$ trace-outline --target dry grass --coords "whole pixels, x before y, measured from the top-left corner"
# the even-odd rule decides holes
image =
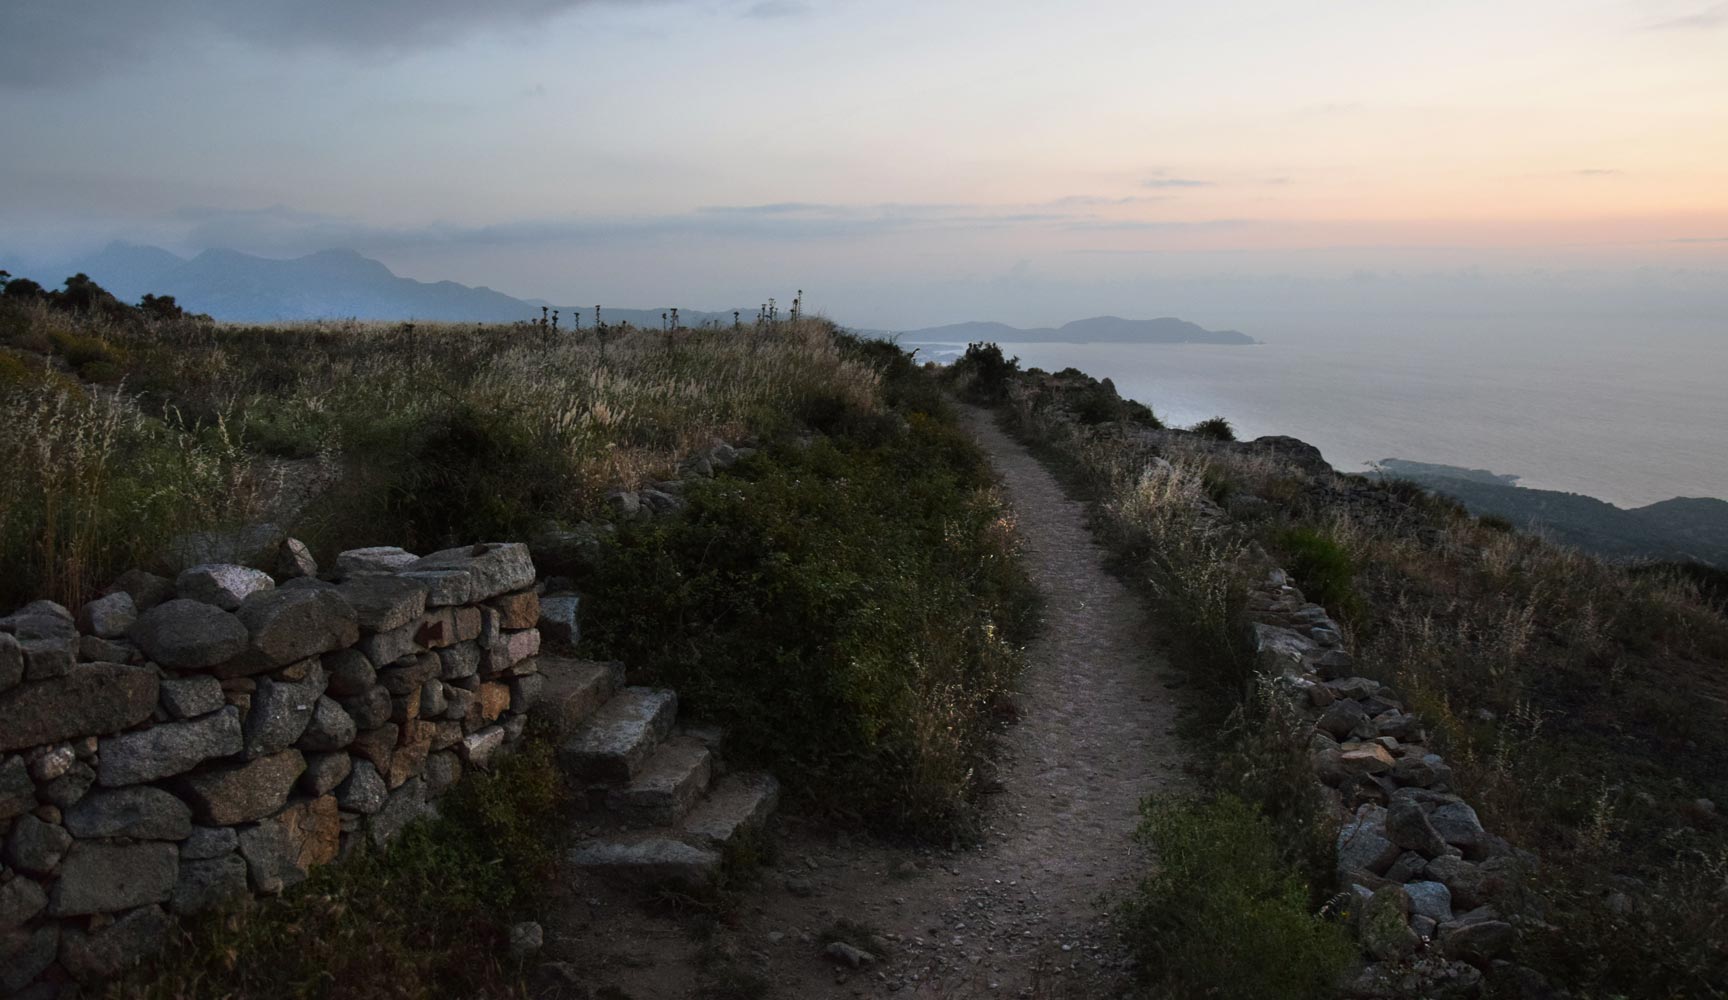
[[[323,557],[350,545],[396,543],[421,548],[534,529],[544,522],[586,519],[599,511],[606,488],[670,477],[679,458],[715,440],[782,429],[812,409],[879,407],[877,371],[841,349],[826,321],[809,320],[744,331],[683,331],[673,336],[628,329],[547,334],[534,327],[328,323],[278,327],[241,327],[60,313],[39,304],[0,304],[0,418],[15,430],[0,447],[11,474],[0,487],[0,558],[23,569],[0,586],[0,604],[47,595],[74,604],[115,574],[150,557],[173,534],[284,513]]]

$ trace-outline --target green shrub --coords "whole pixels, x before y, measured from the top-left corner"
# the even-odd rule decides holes
[[[1275,539],[1276,546],[1296,584],[1309,599],[1326,607],[1332,614],[1352,620],[1359,618],[1362,611],[1362,598],[1355,585],[1356,564],[1348,551],[1331,536],[1314,527],[1293,527],[1280,532]]]
[[[1018,358],[1006,358],[998,344],[992,343],[970,343],[963,356],[951,366],[950,376],[959,381],[967,395],[983,402],[998,402],[1006,398],[1007,387],[1019,370]]]
[[[1503,533],[1509,533],[1515,530],[1511,521],[1504,517],[1497,515],[1483,515],[1477,521],[1483,528]]]
[[[533,734],[491,774],[472,773],[440,801],[440,818],[409,826],[385,853],[362,846],[350,859],[317,869],[308,880],[276,899],[242,902],[233,909],[198,917],[155,961],[108,989],[108,996],[157,1000],[194,996],[241,996],[263,1000],[315,997],[334,998],[500,996],[520,978],[507,957],[509,924],[532,909],[551,883],[563,831],[567,830],[565,784],[549,740]]]
[[[1249,804],[1228,794],[1209,801],[1147,801],[1139,836],[1157,852],[1156,866],[1125,910],[1132,943],[1146,971],[1169,995],[1252,1000],[1335,997],[1337,979],[1356,955],[1355,943],[1345,927],[1313,911],[1305,882],[1281,855],[1273,826]]]
[[[693,714],[725,724],[731,732],[729,751],[744,762],[771,765],[797,797],[837,815],[861,817],[878,827],[933,835],[951,832],[967,820],[972,776],[993,713],[999,710],[1018,660],[1009,642],[1029,628],[1033,598],[1014,558],[1012,533],[992,492],[986,463],[974,443],[954,426],[914,413],[906,430],[887,439],[822,438],[805,448],[784,445],[741,466],[737,473],[691,489],[683,517],[626,524],[583,588],[600,595],[584,625],[584,651],[630,664],[638,679],[675,687]]]
[[[1214,441],[1230,442],[1236,440],[1234,429],[1226,419],[1220,416],[1215,416],[1194,425],[1190,430],[1197,435]]]

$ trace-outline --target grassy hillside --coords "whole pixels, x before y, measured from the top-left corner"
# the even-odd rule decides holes
[[[391,544],[426,550],[461,539],[523,537],[550,521],[579,521],[599,512],[605,490],[668,476],[678,458],[720,436],[778,433],[810,413],[841,407],[879,408],[877,369],[843,349],[826,321],[783,323],[742,333],[686,330],[672,337],[632,329],[547,335],[533,327],[319,324],[284,327],[232,327],[128,307],[87,284],[49,299],[16,291],[0,296],[0,419],[10,430],[0,441],[0,559],[13,569],[0,582],[0,606],[45,596],[75,605],[123,569],[152,562],[168,539],[185,532],[268,519],[289,529],[324,557],[352,545]]]
[[[1717,997],[1728,982],[1728,821],[1728,614],[1709,577],[1677,570],[1618,567],[1486,520],[1408,484],[1337,475],[1289,438],[1236,443],[1221,424],[1198,432],[1167,430],[1080,373],[1020,373],[983,353],[956,367],[959,383],[1001,403],[1007,419],[1072,474],[1096,501],[1100,527],[1182,637],[1221,730],[1219,789],[1246,797],[1279,823],[1288,859],[1310,866],[1317,904],[1333,891],[1327,817],[1296,793],[1308,783],[1305,733],[1281,733],[1277,715],[1248,700],[1254,666],[1235,622],[1260,547],[1345,625],[1364,673],[1404,691],[1456,768],[1455,783],[1489,826],[1542,858],[1536,876],[1501,904],[1520,924],[1519,958],[1578,996]]]

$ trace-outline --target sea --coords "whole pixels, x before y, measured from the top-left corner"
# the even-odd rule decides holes
[[[1666,322],[1657,330],[1626,323],[1492,319],[1341,327],[1315,320],[1246,331],[1263,342],[1247,346],[1088,343],[1002,343],[1025,366],[1055,371],[1071,366],[1114,383],[1120,395],[1146,403],[1170,426],[1184,426],[1223,415],[1242,439],[1285,434],[1314,444],[1339,471],[1360,472],[1386,458],[1445,464],[1519,476],[1518,486],[1585,494],[1627,508],[1679,496],[1728,498],[1728,318],[1719,323]],[[966,345],[901,340],[929,360],[952,360]]]

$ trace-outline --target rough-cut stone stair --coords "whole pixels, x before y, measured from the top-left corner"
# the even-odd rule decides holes
[[[676,694],[670,690],[625,686],[622,665],[542,656],[540,670],[547,684],[537,711],[551,720],[557,733],[560,759],[588,810],[582,821],[591,834],[567,853],[568,867],[596,876],[645,885],[698,889],[712,884],[720,873],[727,848],[764,827],[778,804],[778,782],[762,772],[726,772],[720,750],[721,734],[705,727],[678,728]]]

